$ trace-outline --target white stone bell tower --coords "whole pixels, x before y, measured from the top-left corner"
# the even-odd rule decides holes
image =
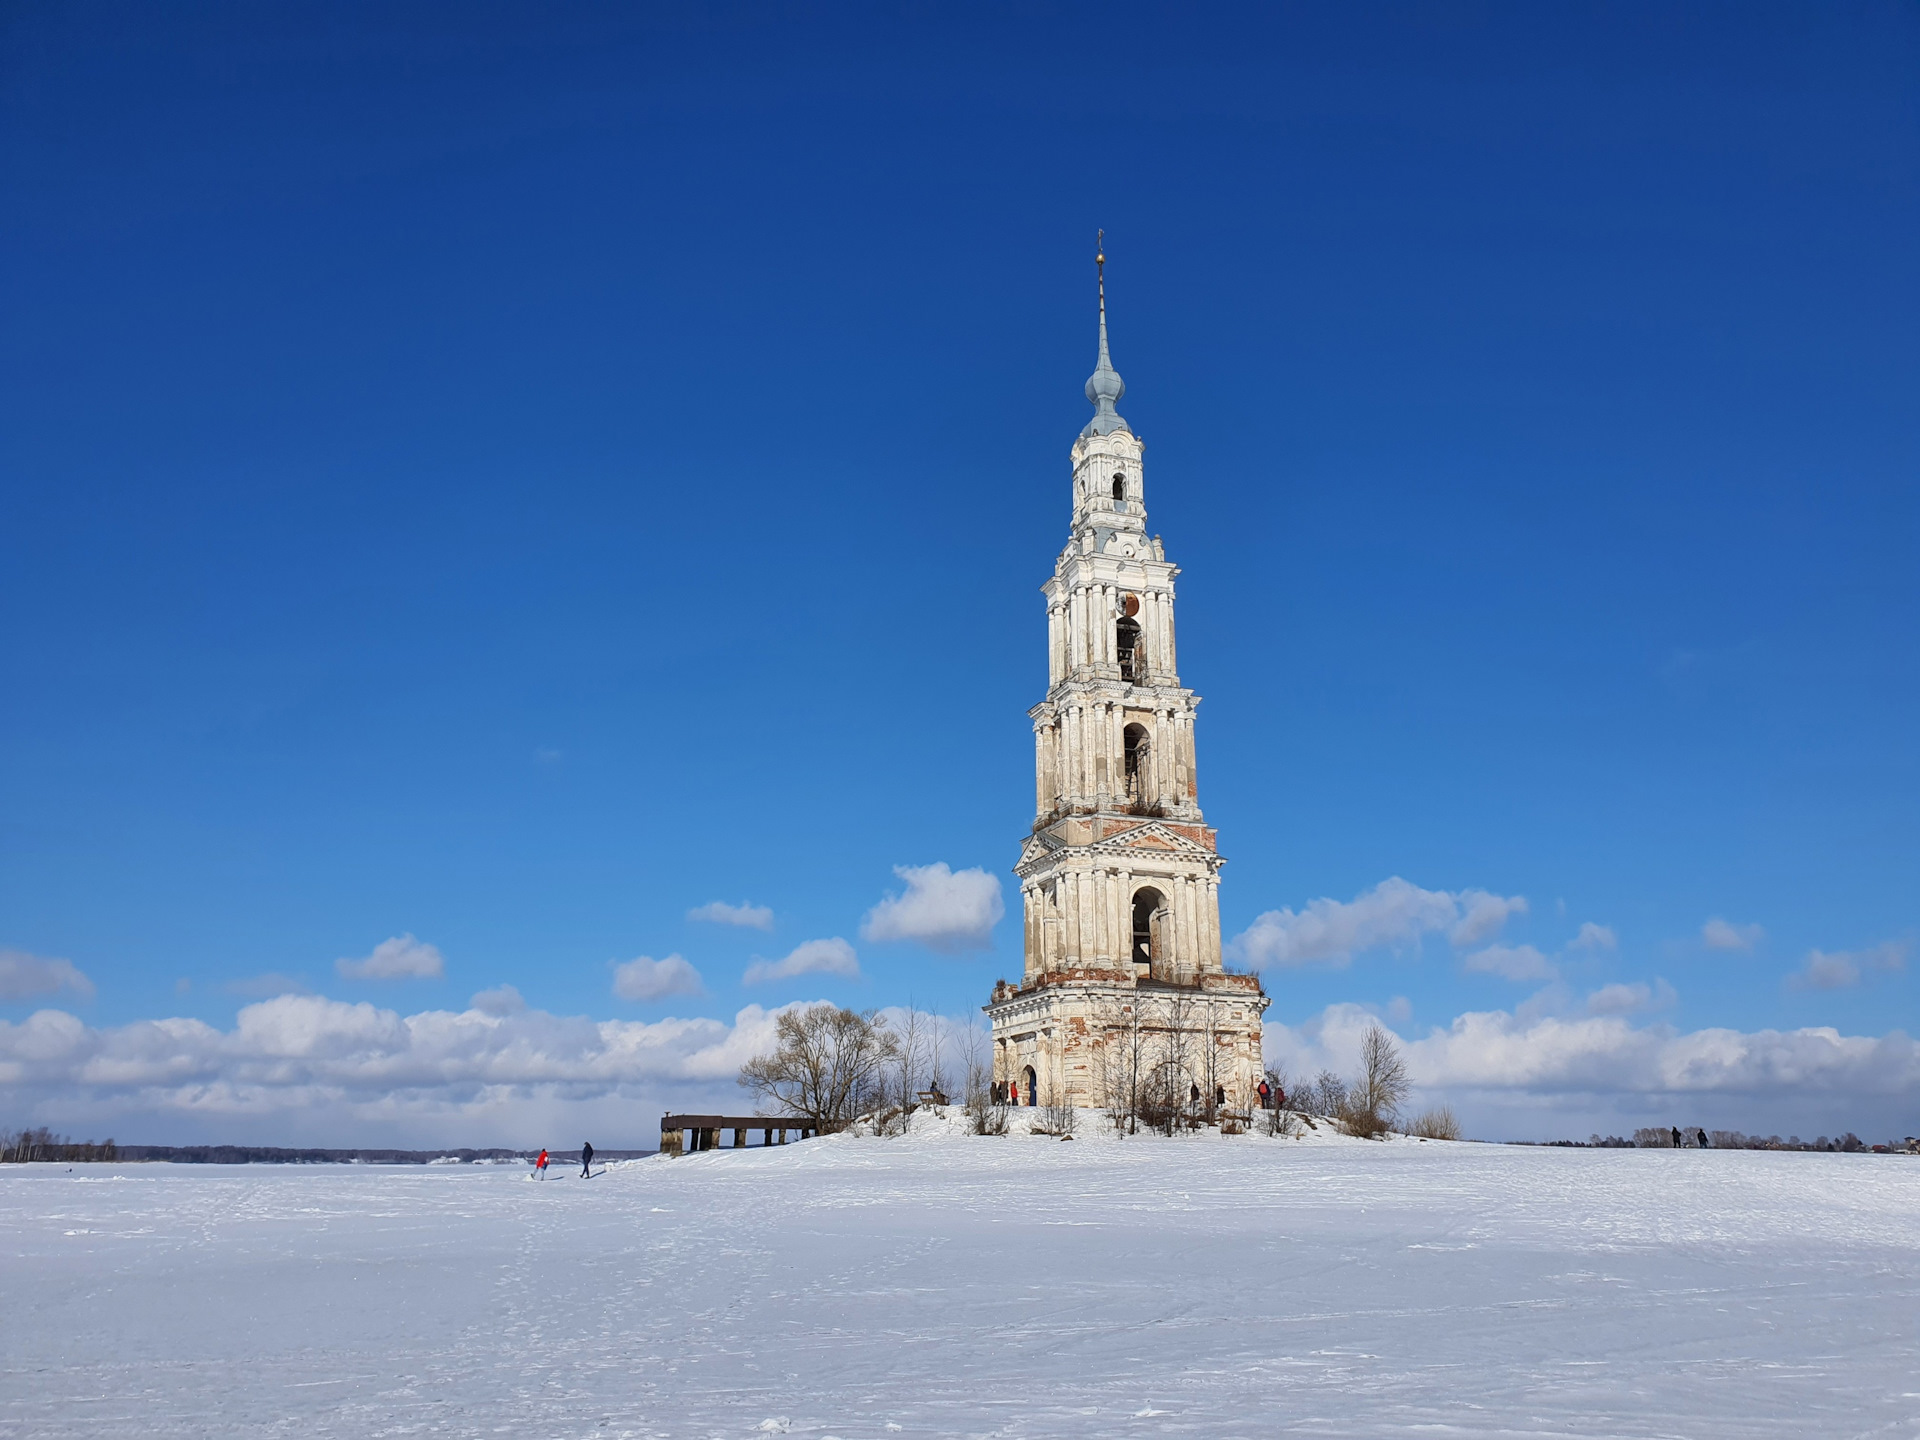
[[[991,1004],[995,1086],[1020,1102],[1112,1106],[1119,1087],[1132,1105],[1147,1091],[1157,1104],[1246,1107],[1261,1076],[1260,1018],[1268,1002],[1256,977],[1223,971],[1218,906],[1220,855],[1198,804],[1194,720],[1199,698],[1178,679],[1174,619],[1174,566],[1146,525],[1143,444],[1115,409],[1126,388],[1109,360],[1102,253],[1098,255],[1099,358],[1085,391],[1096,412],[1073,445],[1071,535],[1042,591],[1047,601],[1049,690],[1031,712],[1036,740],[1036,818],[1017,865],[1025,912],[1025,968],[1020,985],[999,982]]]

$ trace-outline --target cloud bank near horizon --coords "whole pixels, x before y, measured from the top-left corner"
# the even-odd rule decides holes
[[[46,1008],[17,1023],[0,1022],[0,1094],[12,1122],[149,1144],[199,1140],[295,1144],[530,1145],[589,1133],[602,1148],[652,1147],[663,1109],[742,1107],[735,1076],[746,1059],[772,1047],[779,1008],[746,1005],[729,1022],[715,1019],[597,1020],[531,1010],[510,986],[477,994],[467,1010],[412,1013],[295,993],[243,1006],[230,1030],[179,1017],[97,1028],[64,1011]],[[1532,1010],[1468,1012],[1404,1041],[1420,1102],[1447,1099],[1479,1138],[1576,1138],[1671,1121],[1767,1133],[1903,1135],[1913,1130],[1920,1090],[1920,1046],[1898,1030],[1880,1037],[1844,1035],[1829,1027],[1748,1032],[1631,1023],[1630,1016],[1670,999],[1642,986],[1613,986],[1551,1015]],[[1325,1068],[1350,1074],[1373,1011],[1340,1003],[1296,1026],[1266,1026],[1267,1057],[1298,1077]],[[949,1081],[957,1083],[968,1046],[982,1043],[977,1023],[940,1017]]]
[[[1624,1134],[1641,1125],[1688,1122],[1760,1133],[1838,1134],[1850,1129],[1879,1138],[1912,1132],[1920,1099],[1920,1044],[1898,1029],[1880,1037],[1844,1035],[1831,1027],[1746,1032],[1716,1027],[1686,1032],[1664,1024],[1632,1025],[1626,1014],[1661,1003],[1663,997],[1644,986],[1609,986],[1595,992],[1574,1014],[1540,1013],[1525,1005],[1509,1011],[1468,1012],[1403,1042],[1418,1104],[1444,1100],[1488,1127],[1487,1138],[1584,1138],[1587,1129]],[[1270,1022],[1263,1032],[1268,1063],[1282,1063],[1296,1079],[1327,1069],[1346,1075],[1356,1070],[1361,1038],[1377,1017],[1362,1005],[1336,1004],[1296,1027]]]

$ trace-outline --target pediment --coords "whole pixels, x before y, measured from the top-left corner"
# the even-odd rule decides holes
[[[1152,851],[1161,853],[1213,858],[1213,850],[1194,841],[1163,823],[1155,821],[1146,823],[1104,838],[1089,848],[1101,853]]]
[[[1049,835],[1042,832],[1030,835],[1023,843],[1017,867],[1027,865],[1043,859],[1062,847],[1061,842]]]

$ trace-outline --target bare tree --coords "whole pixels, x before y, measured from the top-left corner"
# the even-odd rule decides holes
[[[1388,1031],[1376,1024],[1370,1026],[1362,1041],[1360,1071],[1348,1095],[1347,1114],[1342,1116],[1352,1133],[1370,1138],[1382,1134],[1389,1128],[1398,1108],[1411,1090],[1411,1082],[1397,1043]]]
[[[1006,1135],[1009,1128],[1008,1107],[997,1101],[992,1080],[992,1067],[989,1048],[980,1035],[977,1022],[970,1022],[967,1035],[964,1103],[973,1133],[981,1135]]]
[[[1197,1003],[1202,1013],[1198,1028],[1197,1042],[1199,1051],[1197,1058],[1202,1112],[1207,1124],[1216,1123],[1219,1118],[1221,1082],[1221,1070],[1218,1053],[1220,1037],[1215,1002],[1203,996]]]
[[[930,1039],[930,1052],[927,1088],[939,1097],[940,1103],[945,1104],[948,1092],[947,1079],[943,1064],[942,1041],[944,1026],[937,1014],[929,1027]]]
[[[895,1090],[875,1120],[882,1133],[904,1132],[907,1118],[916,1106],[921,1077],[927,1064],[928,1034],[933,1018],[919,1013],[910,1000],[897,1031],[898,1051],[894,1061]]]
[[[1106,1114],[1121,1134],[1138,1133],[1147,1082],[1152,1067],[1151,1034],[1146,1018],[1145,998],[1137,993],[1124,1001],[1108,1001],[1103,1007],[1098,1021],[1099,1037],[1094,1052],[1095,1081]]]
[[[1346,1083],[1334,1072],[1322,1069],[1302,1094],[1310,1093],[1305,1105],[1309,1111],[1324,1117],[1337,1120],[1344,1118],[1349,1103]]]
[[[738,1082],[779,1115],[811,1120],[823,1129],[844,1126],[882,1091],[886,1068],[900,1058],[900,1041],[873,1011],[861,1012],[826,1005],[784,1011],[777,1019],[775,1051],[749,1060],[741,1069]]]
[[[1156,1059],[1149,1080],[1147,1106],[1150,1122],[1164,1133],[1172,1136],[1196,1106],[1198,1085],[1194,1075],[1193,1034],[1194,1002],[1189,993],[1176,987],[1163,996],[1158,1003]]]

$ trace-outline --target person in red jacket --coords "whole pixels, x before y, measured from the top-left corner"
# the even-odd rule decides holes
[[[543,1147],[536,1162],[536,1173],[539,1179],[544,1180],[549,1161],[548,1151]]]

